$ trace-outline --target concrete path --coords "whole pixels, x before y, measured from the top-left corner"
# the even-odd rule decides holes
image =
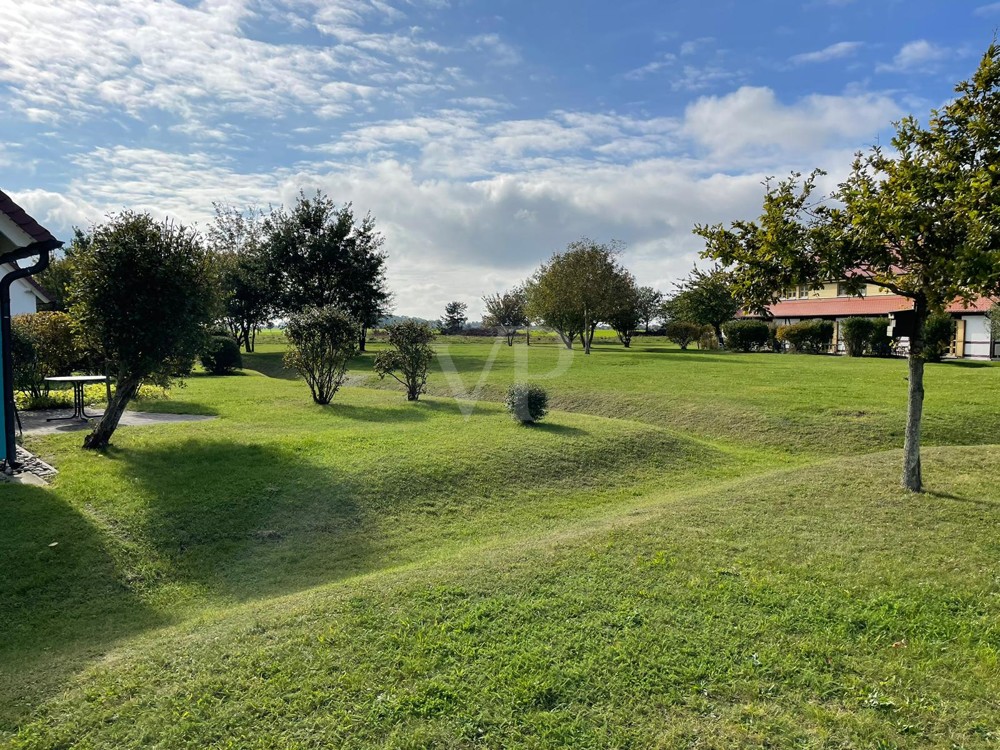
[[[91,423],[76,420],[47,422],[47,418],[65,416],[71,409],[24,412],[20,413],[24,435],[40,435],[79,431],[92,429]],[[119,423],[120,426],[137,427],[171,423],[204,421],[214,419],[214,416],[163,413],[153,413],[125,411]],[[101,416],[101,412],[88,412],[95,414],[95,420]]]

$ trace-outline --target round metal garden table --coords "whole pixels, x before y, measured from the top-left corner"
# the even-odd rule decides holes
[[[45,421],[74,420],[86,421],[98,415],[86,414],[84,406],[84,386],[88,384],[107,382],[107,377],[102,375],[75,375],[70,376],[47,377],[44,381],[52,383],[69,383],[73,386],[74,401],[73,412],[70,416],[49,418]]]

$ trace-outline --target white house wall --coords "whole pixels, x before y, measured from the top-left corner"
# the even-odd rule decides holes
[[[988,358],[992,355],[989,325],[985,315],[963,315],[961,319],[965,321],[965,346],[964,353],[966,358]]]
[[[33,289],[26,283],[19,279],[14,281],[10,288],[11,310],[12,316],[15,315],[37,312],[37,307],[38,299]]]

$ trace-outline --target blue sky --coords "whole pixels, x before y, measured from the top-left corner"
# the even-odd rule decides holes
[[[319,189],[374,215],[385,236],[398,312],[437,318],[448,299],[465,300],[476,317],[481,296],[517,283],[552,252],[581,236],[627,242],[626,261],[641,282],[667,288],[695,262],[699,248],[692,225],[755,215],[764,176],[824,167],[831,186],[844,171],[854,150],[888,138],[891,120],[910,112],[923,116],[950,97],[954,83],[971,73],[1000,23],[1000,2],[853,0],[655,2],[412,0],[217,0],[85,2],[81,0],[0,0],[4,29],[0,39],[0,186],[61,237],[125,206],[205,226],[216,200],[242,205],[290,203],[299,191]]]

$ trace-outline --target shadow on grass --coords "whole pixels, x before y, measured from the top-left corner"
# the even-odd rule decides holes
[[[989,361],[966,360],[948,360],[938,364],[944,364],[954,367],[978,369],[979,368],[989,368],[995,366],[993,362]]]
[[[162,615],[149,608],[135,591],[137,583],[116,561],[114,531],[100,528],[50,489],[24,486],[5,486],[0,494],[0,512],[5,520],[0,525],[0,652],[2,695],[11,692],[17,697],[0,701],[0,728],[11,728],[38,703],[64,687],[66,679],[88,659],[98,655],[120,639],[166,622]],[[44,659],[44,668],[31,667]]]
[[[420,407],[426,402],[417,402],[417,404],[407,404],[397,407],[384,407],[369,405],[361,406],[343,402],[339,402],[335,399],[332,403],[323,407],[327,411],[333,416],[364,422],[378,423],[411,422],[425,421],[428,417],[428,410]]]
[[[283,352],[255,352],[242,354],[242,360],[245,369],[255,370],[268,377],[286,380],[300,380],[298,373],[284,366],[283,357]]]
[[[583,436],[589,434],[587,431],[577,427],[549,422],[540,422],[532,424],[523,424],[522,427],[530,430],[566,436]]]
[[[378,520],[364,516],[357,501],[362,490],[354,482],[329,467],[319,467],[298,451],[265,446],[198,439],[189,439],[174,445],[140,450],[110,450],[108,456],[127,465],[127,474],[141,483],[149,506],[144,513],[127,516],[122,522],[141,525],[135,532],[153,548],[148,552],[159,560],[171,576],[228,597],[247,599],[289,592],[379,567],[383,560],[371,556],[368,543]]]

